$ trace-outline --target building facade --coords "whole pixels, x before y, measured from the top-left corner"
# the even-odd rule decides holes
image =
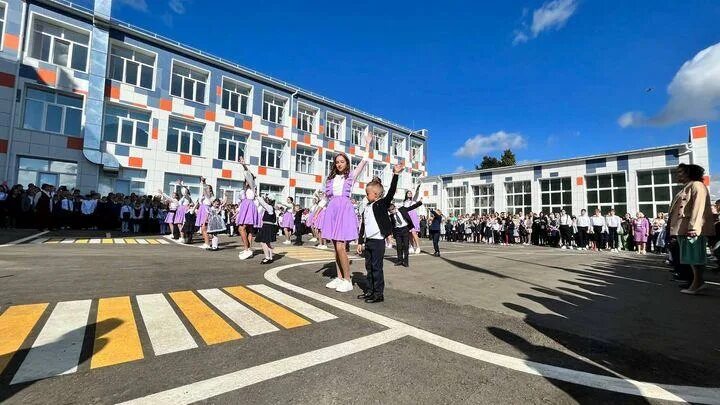
[[[408,169],[401,176],[400,187],[409,188],[426,174],[426,130],[415,131],[222,59],[113,19],[110,14],[112,0],[96,0],[92,10],[59,0],[0,0],[0,125],[0,170],[10,184],[46,183],[78,188],[84,193],[91,191],[149,194],[161,189],[168,193],[181,179],[196,196],[200,191],[200,177],[206,177],[219,196],[226,191],[232,196],[243,187],[243,171],[237,160],[243,156],[258,176],[259,191],[293,197],[307,207],[314,191],[319,189],[335,154],[343,152],[351,157],[353,167],[360,162],[360,145],[366,132],[375,134],[371,164],[358,181],[352,194],[364,196],[364,185],[375,175],[389,180],[393,164],[404,160]]]
[[[476,213],[506,212],[517,213],[559,212],[563,209],[570,213],[579,214],[584,207],[592,214],[597,207],[605,214],[612,208],[619,214],[643,212],[647,216],[654,216],[661,212],[667,213],[673,198],[680,187],[675,181],[674,168],[680,163],[698,164],[706,169],[705,184],[709,185],[708,129],[706,125],[691,127],[688,142],[673,145],[593,156],[568,159],[429,177],[423,180],[421,191],[427,206],[438,208],[446,215],[453,216]]]

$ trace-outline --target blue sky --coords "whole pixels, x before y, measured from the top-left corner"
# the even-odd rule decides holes
[[[689,126],[709,122],[710,158],[720,156],[720,129],[716,106],[720,105],[720,50],[717,23],[720,18],[719,0],[658,0],[602,1],[595,0],[449,1],[444,2],[368,0],[361,3],[338,1],[303,2],[278,0],[251,4],[237,1],[165,0],[115,0],[113,16],[407,126],[429,129],[429,167],[431,175],[472,168],[485,153],[498,154],[497,149],[510,144],[521,161],[537,161],[685,142]],[[709,47],[701,57],[681,72],[682,65]],[[715,158],[710,171],[720,174],[720,159]]]

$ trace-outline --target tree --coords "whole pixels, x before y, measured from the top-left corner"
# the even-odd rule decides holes
[[[503,151],[502,155],[499,159],[493,156],[486,155],[484,156],[480,165],[476,165],[476,170],[490,169],[495,168],[501,167],[512,166],[516,165],[516,158],[514,153],[509,149]]]

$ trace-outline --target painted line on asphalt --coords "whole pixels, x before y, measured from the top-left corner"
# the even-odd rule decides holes
[[[198,298],[196,294],[192,291],[180,291],[168,293],[170,296],[207,345],[212,345],[242,338],[242,336],[214,311]]]
[[[37,238],[48,233],[50,231],[43,231],[38,233],[22,238],[0,245],[0,249],[2,247],[7,247],[14,246],[29,240]]]
[[[102,298],[98,301],[95,337],[90,365],[91,369],[99,368],[142,359],[144,358],[142,347],[129,296],[120,296],[122,297]]]
[[[149,294],[145,295],[138,295],[136,299],[144,323],[155,355],[161,355],[191,349],[199,347],[198,346],[191,335],[187,330],[163,294]]]
[[[156,404],[161,403],[188,404],[200,401],[278,377],[354,354],[397,340],[406,336],[405,332],[399,329],[391,329],[305,353],[211,378],[153,394],[122,403],[123,404]]]
[[[316,322],[321,322],[338,318],[336,316],[305,302],[283,293],[265,285],[247,285],[248,288],[269,298]]]
[[[8,307],[0,316],[0,334],[3,338],[0,341],[0,373],[2,373],[13,356],[21,347],[23,343],[44,312],[48,305],[46,302],[41,304],[21,305]]]
[[[204,298],[251,336],[259,335],[280,330],[275,326],[223,292],[219,289],[204,289],[197,292],[204,297]]]

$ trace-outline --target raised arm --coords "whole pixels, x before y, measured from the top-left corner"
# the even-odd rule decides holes
[[[401,173],[405,166],[404,162],[395,165],[393,169],[393,175],[390,187],[385,197],[383,198],[388,205],[393,201],[395,193],[396,193],[399,174]]]
[[[369,157],[370,150],[373,137],[372,133],[368,129],[368,133],[364,136],[364,145],[363,158],[353,172],[351,176],[355,179],[357,179],[364,169],[368,161],[370,160]]]
[[[245,174],[245,180],[250,187],[250,188],[254,189],[256,185],[255,184],[255,178],[253,174],[249,169],[246,163],[245,162],[244,157],[240,157],[239,163],[243,166]]]
[[[256,196],[256,199],[261,206],[262,206],[265,211],[272,213],[274,213],[274,208],[269,204],[264,200],[266,199]]]
[[[418,201],[419,197],[419,193],[421,185],[421,183],[418,179],[418,185],[417,185],[413,195],[413,201]]]

